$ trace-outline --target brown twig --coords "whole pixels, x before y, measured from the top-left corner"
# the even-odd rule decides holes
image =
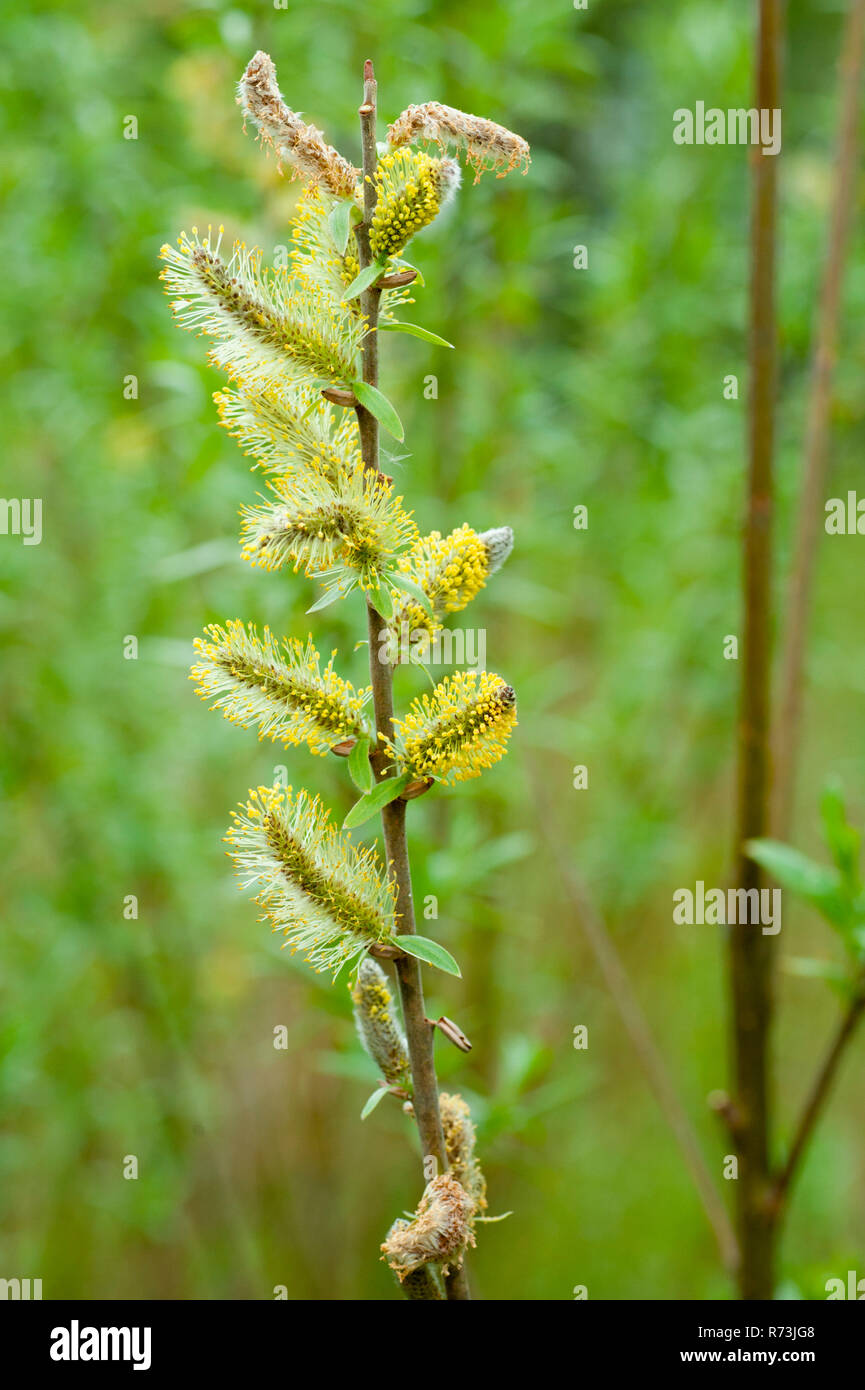
[[[628,975],[602,918],[595,908],[586,888],[550,829],[550,817],[545,806],[540,805],[539,823],[543,826],[561,878],[577,912],[577,917],[660,1109],[670,1127],[692,1178],[703,1209],[715,1235],[723,1265],[732,1274],[738,1262],[737,1242],[725,1207],[707,1166],[700,1143],[670,1075],[665,1061],[656,1044],[646,1017],[633,990]]]
[[[793,1182],[818,1119],[828,1099],[841,1058],[865,1011],[865,991],[859,990],[852,999],[843,1015],[835,1035],[816,1077],[800,1118],[788,1156],[773,1184],[771,1198],[771,1215],[776,1224],[781,1221]]]
[[[776,838],[788,838],[794,803],[804,661],[816,552],[820,534],[821,502],[827,469],[832,376],[835,362],[841,295],[849,235],[859,143],[859,120],[865,39],[865,0],[851,0],[842,38],[840,63],[841,91],[833,193],[816,327],[804,455],[804,475],[798,510],[795,548],[787,599],[787,617],[781,666],[779,712],[775,749],[775,776],[772,823]]]
[[[417,958],[403,954],[395,961],[413,1081],[413,1105],[424,1159],[433,1158],[439,1174],[448,1168],[440,1115],[433,1049],[434,1030],[428,1024],[422,986],[421,968]],[[400,935],[416,933],[409,858],[405,826],[406,802],[399,797],[382,809],[383,834],[390,875],[396,886]],[[376,165],[376,83],[371,60],[364,65],[364,98],[359,110],[363,156],[364,188],[364,220],[356,228],[360,269],[371,264],[369,234],[376,203],[376,189],[372,178]],[[393,704],[393,672],[389,662],[380,660],[379,641],[383,620],[369,602],[367,608],[370,671],[376,724],[379,736],[392,734]],[[372,286],[363,293],[361,303],[370,328],[363,342],[363,381],[378,386],[378,315],[381,290]],[[379,426],[376,418],[360,404],[356,405],[364,467],[379,472]],[[464,1300],[470,1298],[464,1265],[447,1276],[446,1285],[448,1300]],[[380,760],[373,764],[379,780],[386,774]]]
[[[745,853],[745,842],[767,834],[770,742],[769,703],[771,651],[771,536],[777,354],[775,286],[778,155],[766,155],[759,146],[751,151],[752,192],[749,315],[750,397],[748,419],[748,476],[744,544],[744,622],[738,738],[738,797],[735,846],[737,886],[746,890],[762,887],[762,870]],[[742,1299],[771,1299],[773,1287],[773,1231],[766,1204],[769,1185],[769,1049],[772,1003],[772,938],[744,922],[730,927],[729,964],[731,997],[734,1102],[742,1120],[738,1138],[737,1225],[740,1251],[739,1290]],[[759,0],[756,108],[773,112],[779,108],[782,25],[782,0]]]

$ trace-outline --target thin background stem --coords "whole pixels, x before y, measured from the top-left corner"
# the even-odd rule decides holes
[[[827,1101],[843,1054],[859,1023],[865,1009],[865,993],[860,991],[855,995],[844,1014],[828,1051],[819,1069],[805,1105],[786,1161],[776,1179],[773,1191],[773,1217],[779,1223],[785,1212],[790,1190],[816,1124]]]
[[[821,531],[822,499],[827,468],[832,376],[835,363],[841,295],[848,245],[859,144],[859,123],[865,37],[865,0],[851,0],[842,38],[840,63],[841,91],[835,172],[825,259],[817,317],[806,434],[803,483],[799,501],[795,549],[787,597],[787,616],[781,666],[779,713],[775,747],[775,779],[773,799],[773,834],[782,840],[788,837],[794,805],[805,652],[817,546]]]
[[[440,1115],[434,1057],[434,1031],[427,1019],[420,964],[416,958],[404,954],[395,961],[413,1080],[413,1106],[424,1159],[434,1158],[438,1174],[446,1172],[448,1166]],[[381,810],[388,871],[396,887],[400,934],[407,935],[416,932],[405,821],[407,803],[399,797]],[[371,60],[364,65],[364,97],[360,112],[364,182],[364,221],[356,229],[360,269],[371,264],[369,234],[376,203],[376,191],[373,176],[377,162],[376,137],[377,86]],[[384,619],[367,603],[370,669],[376,725],[379,735],[392,735],[393,701],[393,671],[389,663],[379,659],[381,631]],[[369,327],[362,349],[364,382],[378,386],[378,319],[380,290],[372,287],[361,296]],[[364,467],[379,472],[379,428],[377,419],[360,404],[357,409]],[[445,1279],[448,1300],[467,1300],[470,1296],[464,1262]],[[384,775],[379,759],[374,760],[378,778]]]
[[[788,591],[787,615],[781,667],[779,720],[776,735],[772,825],[775,837],[787,840],[794,809],[805,654],[817,548],[821,532],[822,498],[827,471],[832,378],[836,356],[841,299],[859,155],[859,130],[865,37],[865,0],[851,0],[841,40],[839,113],[835,167],[826,250],[816,324],[806,436],[803,483],[799,501],[795,549]],[[775,1180],[772,1208],[774,1222],[780,1227],[786,1214],[790,1191],[814,1129],[827,1102],[841,1059],[865,1012],[865,995],[859,988],[846,1008],[805,1102],[787,1158]]]
[[[737,1241],[725,1206],[707,1165],[699,1139],[679,1095],[664,1058],[656,1043],[649,1023],[635,994],[629,977],[607,928],[580,876],[573,868],[563,848],[550,829],[551,817],[547,808],[539,805],[539,822],[543,826],[565,888],[572,901],[579,924],[594,955],[608,990],[641,1065],[650,1088],[679,1148],[717,1242],[722,1261],[728,1272],[734,1273],[738,1265]]]

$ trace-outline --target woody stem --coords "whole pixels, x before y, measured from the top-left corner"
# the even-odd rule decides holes
[[[427,1019],[420,965],[417,959],[404,953],[395,961],[413,1081],[413,1106],[420,1138],[425,1179],[430,1178],[428,1159],[434,1159],[434,1173],[445,1173],[447,1161],[440,1115],[433,1046],[434,1032]],[[416,934],[406,827],[406,802],[399,797],[382,809],[383,834],[390,878],[396,888],[396,905],[400,935]],[[376,138],[376,83],[371,60],[364,65],[364,97],[360,112],[364,182],[364,219],[355,229],[361,270],[371,264],[370,230],[376,203],[376,190],[373,177],[377,161]],[[382,653],[382,618],[368,601],[367,608],[370,670],[376,726],[379,737],[392,735],[393,705],[393,669]],[[369,327],[362,346],[362,373],[364,382],[377,387],[379,376],[377,323],[381,290],[373,286],[363,292],[361,303]],[[379,427],[377,418],[360,403],[356,407],[364,468],[379,472]],[[464,1266],[450,1274],[446,1281],[448,1300],[464,1300],[470,1297]],[[377,758],[375,771],[379,781],[385,775]]]

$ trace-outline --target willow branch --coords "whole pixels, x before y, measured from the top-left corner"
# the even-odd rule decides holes
[[[775,288],[778,158],[756,148],[751,151],[752,202],[750,235],[748,472],[743,565],[744,611],[738,739],[738,796],[735,846],[737,887],[747,890],[762,888],[763,872],[744,850],[747,840],[767,834],[770,766],[771,548],[777,347]],[[738,1144],[737,1221],[740,1252],[739,1289],[742,1299],[771,1299],[773,1287],[773,1240],[766,1207],[769,1182],[769,1048],[772,1006],[772,938],[746,922],[730,926],[729,967],[732,1010],[734,1101],[742,1120]],[[756,108],[771,111],[779,109],[782,30],[782,0],[758,0]]]
[[[444,1173],[448,1166],[440,1116],[433,1047],[434,1031],[428,1020],[423,993],[420,962],[405,953],[395,961],[413,1082],[413,1106],[424,1160],[432,1156],[438,1173]],[[383,834],[389,874],[396,887],[396,907],[401,935],[416,933],[409,858],[405,826],[406,804],[400,797],[382,809]],[[377,161],[376,140],[376,109],[377,87],[371,60],[364,65],[364,97],[359,112],[362,137],[364,220],[356,229],[360,269],[371,264],[369,234],[376,203],[376,191],[373,176]],[[370,672],[378,737],[393,735],[393,671],[389,663],[380,659],[380,636],[383,620],[369,602],[367,610]],[[369,324],[362,351],[363,382],[378,387],[378,322],[380,289],[371,286],[362,296],[362,307]],[[379,425],[375,417],[359,403],[356,407],[364,467],[379,472]],[[451,1301],[470,1298],[464,1265],[447,1277],[447,1296]],[[379,780],[385,775],[379,758],[373,762]]]
[[[775,750],[775,781],[773,801],[773,831],[778,839],[788,838],[795,792],[798,737],[801,715],[803,673],[816,553],[820,534],[821,504],[827,468],[831,387],[836,354],[841,295],[847,254],[859,145],[859,121],[865,40],[865,0],[851,0],[841,44],[841,91],[835,169],[826,251],[816,324],[804,456],[804,475],[799,501],[794,556],[788,589],[786,627],[781,667],[779,711]]]

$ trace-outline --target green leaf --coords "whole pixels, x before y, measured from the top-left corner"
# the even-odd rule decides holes
[[[433,611],[429,597],[420,585],[400,571],[393,571],[387,576],[391,585],[404,591],[413,597],[432,617]]]
[[[820,808],[825,840],[833,859],[838,867],[851,894],[855,895],[861,888],[858,867],[861,839],[860,833],[847,820],[841,787],[836,783],[830,783],[824,790],[821,799]]]
[[[387,1087],[380,1087],[370,1095],[363,1108],[360,1115],[360,1119],[363,1120],[367,1118],[379,1104],[384,1097],[390,1093]]]
[[[461,970],[453,957],[439,942],[414,934],[397,936],[391,939],[406,953],[436,967],[447,973],[461,978]]]
[[[365,738],[357,740],[348,757],[348,770],[353,782],[361,792],[368,793],[372,790],[375,784],[373,771],[369,761],[370,740]]]
[[[379,261],[374,261],[368,266],[361,270],[342,295],[342,303],[357,297],[379,279],[386,272],[386,263]]]
[[[768,839],[747,840],[745,847],[748,856],[768,871],[783,886],[809,900],[819,899],[837,889],[838,875],[787,844]]]
[[[407,772],[395,777],[389,778],[378,783],[372,790],[355,803],[347,815],[343,823],[343,829],[352,829],[362,824],[373,816],[402,793],[411,779],[412,774]]]
[[[328,223],[330,232],[337,250],[341,256],[345,256],[351,227],[362,221],[362,213],[355,203],[347,199],[343,199],[336,203],[329,216]]]
[[[745,849],[750,858],[767,870],[780,884],[813,905],[834,926],[845,932],[851,923],[852,908],[843,891],[839,871],[819,864],[791,846],[768,839],[746,841]]]
[[[307,611],[308,614],[321,610],[331,605],[343,596],[342,590],[337,586],[333,586],[325,591],[320,597]]]
[[[386,586],[380,586],[367,591],[367,597],[372,606],[385,622],[389,622],[394,616],[394,606],[392,596]]]
[[[379,324],[380,331],[395,331],[407,333],[420,339],[435,345],[453,349],[454,345],[441,337],[422,327],[414,324],[402,321],[384,321]]]
[[[846,983],[847,977],[837,964],[829,961],[805,957],[784,957],[781,963],[783,969],[788,975],[804,978],[812,978],[823,979],[837,985],[842,985]]]
[[[383,393],[375,387],[362,381],[353,381],[351,386],[357,398],[364,407],[380,421],[384,428],[400,442],[404,441],[404,429],[395,408]]]

